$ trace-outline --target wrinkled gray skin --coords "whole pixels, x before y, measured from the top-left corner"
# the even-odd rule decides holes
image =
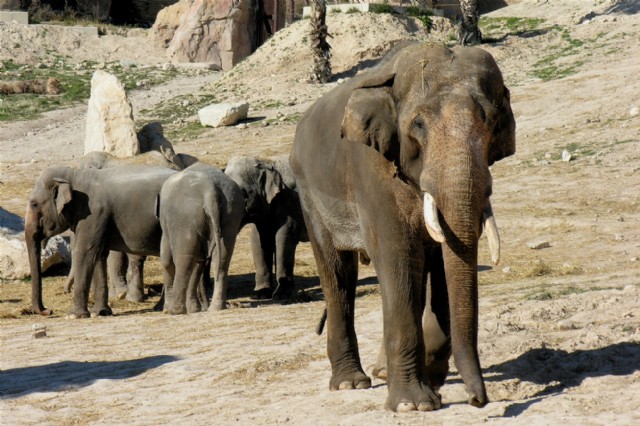
[[[145,257],[111,251],[107,259],[109,282],[109,298],[126,299],[130,301],[139,303],[144,301],[144,285],[143,274]],[[177,171],[197,162],[197,158],[184,154],[175,154],[169,144],[162,152],[158,149],[150,151],[146,148],[144,153],[131,157],[120,159],[106,152],[94,151],[84,155],[77,164],[77,168],[89,168],[98,169],[122,166],[133,164],[172,169]],[[70,273],[64,288],[66,293],[70,293],[74,280],[73,274]],[[75,238],[72,234],[71,242],[72,246]],[[144,129],[156,123],[152,123],[142,128]],[[92,282],[92,288],[96,287]]]
[[[290,164],[294,172],[327,306],[328,354],[332,367],[331,390],[371,387],[371,382],[361,367],[354,324],[354,306],[358,253],[366,252],[374,264],[381,287],[388,389],[387,408],[395,411],[432,410],[442,407],[438,390],[446,379],[451,352],[473,406],[483,406],[488,402],[477,350],[478,308],[477,277],[478,240],[482,231],[483,214],[489,212],[492,181],[489,165],[515,152],[515,122],[510,106],[509,94],[495,60],[485,51],[475,48],[448,49],[432,45],[406,44],[393,49],[380,64],[333,89],[311,106],[298,124]]]
[[[120,251],[141,256],[159,255],[161,229],[154,210],[156,198],[164,181],[177,172],[167,169],[128,165],[100,170],[94,169],[79,169],[63,166],[52,166],[45,169],[37,179],[29,198],[25,221],[25,237],[32,276],[32,306],[36,313],[47,315],[52,313],[42,304],[41,281],[40,246],[42,241],[70,229],[75,233],[75,242],[72,252],[72,272],[75,282],[73,293],[73,307],[67,315],[71,318],[83,318],[91,316],[87,306],[90,285],[93,277],[96,283],[96,293],[91,315],[108,315],[112,313],[108,303],[108,294],[106,282],[106,258],[110,250]]]
[[[158,214],[162,229],[161,250],[161,261],[165,271],[165,312],[172,314],[192,313],[207,309],[217,311],[226,308],[227,280],[228,270],[236,239],[244,217],[244,199],[242,191],[234,181],[214,166],[198,163],[169,178],[162,187],[158,200]],[[214,275],[214,290],[210,306],[206,306],[207,298],[203,297],[204,289],[202,279],[207,259],[211,262]]]
[[[296,247],[300,241],[309,241],[300,205],[299,196],[296,190],[296,183],[289,165],[287,155],[271,159],[264,159],[248,156],[238,156],[230,159],[224,171],[243,189],[247,214],[244,222],[255,224],[251,230],[251,248],[256,270],[256,282],[252,298],[257,299],[272,299],[289,300],[295,293],[295,286],[293,274]]]

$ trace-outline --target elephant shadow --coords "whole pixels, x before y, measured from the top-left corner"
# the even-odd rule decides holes
[[[517,416],[525,411],[531,406],[549,396],[561,393],[573,387],[579,386],[585,379],[604,376],[624,376],[632,374],[640,369],[640,343],[628,342],[622,342],[601,348],[568,352],[563,350],[544,348],[538,348],[532,349],[512,360],[486,368],[485,373],[486,381],[493,382],[515,379],[531,382],[540,385],[545,385],[542,389],[523,402],[516,402],[507,406],[504,413],[501,417],[512,417]]]
[[[147,371],[181,359],[175,356],[165,355],[161,355],[123,361],[116,361],[108,362],[104,361],[90,362],[65,361],[49,364],[5,370],[1,372],[0,389],[0,400],[15,398],[23,396],[27,394],[43,392],[55,392],[72,390],[88,386],[100,379],[121,380],[137,376]]]
[[[254,307],[279,304],[280,305],[296,303],[303,303],[317,301],[321,301],[325,299],[320,286],[320,278],[317,276],[305,277],[296,275],[295,279],[296,293],[295,297],[290,300],[274,300],[270,299],[264,300],[252,300],[248,303],[241,303],[241,307]],[[250,273],[248,274],[233,275],[229,277],[228,298],[232,306],[236,305],[238,300],[249,298],[253,291],[255,283],[255,274]],[[376,276],[359,279],[357,285],[379,284]]]

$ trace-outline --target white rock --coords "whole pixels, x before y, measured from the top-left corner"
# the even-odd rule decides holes
[[[575,324],[570,320],[562,320],[557,323],[557,325],[558,329],[563,330],[571,330],[576,328]]]
[[[563,150],[562,153],[562,161],[567,162],[571,161],[573,157],[572,156],[567,150]]]
[[[631,116],[638,116],[636,115],[640,114],[640,109],[637,107],[635,106],[630,109],[629,114]]]
[[[216,127],[232,125],[242,120],[247,118],[249,108],[249,104],[246,102],[238,102],[231,104],[225,103],[217,104],[213,104],[203,108],[198,111],[198,115],[200,122],[203,126],[207,126]]]
[[[84,153],[95,151],[102,151],[110,153],[117,157],[129,157],[140,153],[133,117],[133,110],[130,102],[127,97],[123,86],[115,76],[106,72],[98,70],[94,72],[91,82],[91,94],[87,111],[85,145]]]

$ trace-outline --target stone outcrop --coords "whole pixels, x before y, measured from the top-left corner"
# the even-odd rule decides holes
[[[255,47],[255,37],[254,0],[183,0],[178,4],[170,6],[170,10],[160,12],[153,28],[152,35],[160,44],[164,44],[173,31],[170,41],[167,46],[167,54],[170,59],[177,62],[203,62],[216,64],[223,70],[229,70],[237,63],[251,54]]]
[[[30,277],[30,269],[26,245],[24,237],[24,220],[19,216],[9,212],[0,207],[0,278],[5,279],[24,279]],[[55,265],[62,264],[70,265],[71,261],[71,252],[68,239],[59,235],[50,239],[41,253],[42,272],[43,272]]]
[[[247,118],[249,108],[249,104],[245,102],[240,102],[231,104],[227,103],[213,104],[203,108],[198,111],[198,115],[200,122],[203,126],[207,126],[216,127],[232,125],[242,120]]]
[[[176,30],[180,24],[181,17],[186,14],[187,11],[192,4],[194,0],[181,0],[167,7],[166,7],[159,11],[149,34],[152,39],[159,45],[162,47],[167,48],[172,40]]]
[[[123,86],[116,77],[104,71],[96,70],[93,75],[91,82],[91,93],[88,105],[86,124],[85,146],[84,153],[95,151],[102,151],[110,153],[117,157],[123,158],[138,154],[140,150],[135,130],[131,103],[127,97]]]

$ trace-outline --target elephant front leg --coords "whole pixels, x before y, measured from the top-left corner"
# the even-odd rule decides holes
[[[251,230],[250,239],[251,249],[256,271],[255,280],[255,287],[253,292],[251,298],[256,300],[271,299],[273,294],[272,279],[273,262],[275,241],[271,231],[264,226],[256,226]]]
[[[374,260],[380,281],[383,302],[384,338],[387,363],[387,381],[389,394],[386,403],[386,408],[395,411],[430,411],[441,407],[441,398],[426,381],[425,354],[421,325],[422,303],[422,270],[413,272],[410,265],[404,263],[403,259],[412,259],[412,263],[419,262],[414,253],[397,253],[378,263]]]
[[[137,303],[142,303],[144,300],[144,283],[143,279],[144,263],[146,259],[146,256],[130,255],[128,257],[126,300]]]
[[[99,258],[95,265],[92,282],[94,289],[94,304],[90,311],[91,317],[104,316],[108,316],[113,314],[111,309],[108,304],[108,297],[109,295],[107,283],[107,263],[106,258]]]
[[[438,390],[444,383],[449,370],[449,359],[451,355],[450,322],[449,301],[441,249],[437,248],[429,255],[429,278],[427,284],[425,306],[422,318],[423,337],[425,345],[425,355],[426,377],[427,382],[433,389]]]
[[[277,231],[275,240],[276,260],[276,279],[277,285],[273,295],[273,299],[284,300],[288,300],[292,299],[295,293],[295,285],[293,277],[293,273],[295,258],[295,252],[297,244],[297,240],[293,233],[293,226],[289,222]]]
[[[354,324],[355,290],[357,279],[357,252],[337,252],[333,247],[319,246],[314,236],[309,235],[317,263],[323,292],[326,300],[327,316],[327,350],[332,370],[330,385],[330,390],[365,389],[371,387],[371,380],[364,372],[361,365],[356,334]],[[330,241],[329,237],[323,241]]]
[[[88,308],[88,304],[89,292],[95,266],[95,261],[91,259],[91,255],[82,249],[78,249],[78,244],[77,242],[72,255],[72,273],[74,277],[73,296],[73,307],[67,314],[67,318],[71,319],[82,318],[88,318],[90,315]]]

